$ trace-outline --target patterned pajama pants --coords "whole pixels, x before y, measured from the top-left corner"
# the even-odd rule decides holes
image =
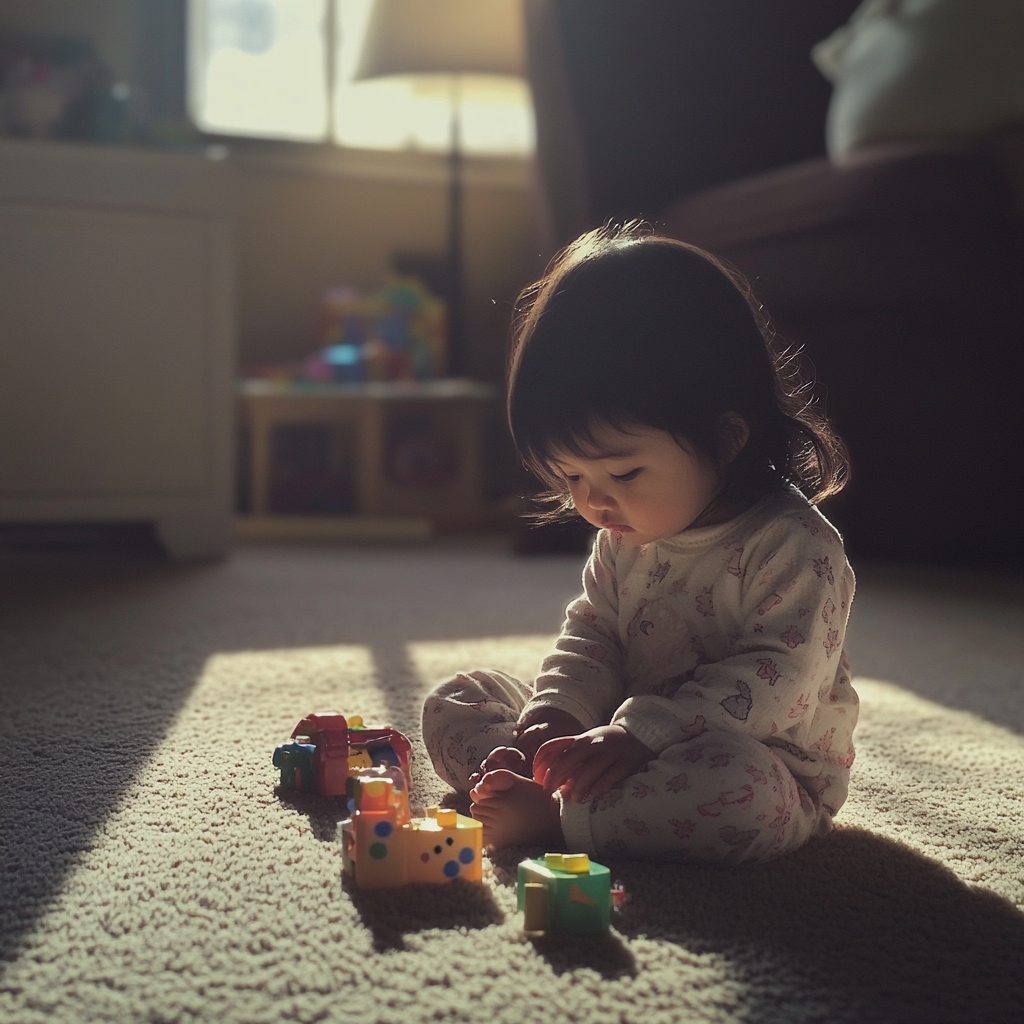
[[[596,857],[693,860],[726,864],[751,863],[768,860],[802,846],[811,835],[822,833],[822,811],[770,747],[752,738],[722,730],[710,731],[694,739],[669,747],[618,787],[599,798],[579,804],[562,798],[561,825],[567,848]],[[438,686],[426,699],[423,712],[423,737],[437,774],[460,792],[468,790],[468,779],[492,749],[513,744],[513,728],[532,692],[530,687],[499,671],[476,670],[459,674]]]

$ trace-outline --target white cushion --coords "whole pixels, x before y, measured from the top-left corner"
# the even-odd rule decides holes
[[[854,13],[849,23],[815,46],[811,55],[819,70],[835,84],[827,119],[826,138],[829,155],[837,160],[858,149],[881,142],[914,139],[952,140],[979,135],[1024,119],[1024,0],[866,0]]]

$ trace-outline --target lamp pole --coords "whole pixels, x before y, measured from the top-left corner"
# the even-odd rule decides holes
[[[454,377],[462,376],[465,372],[464,358],[465,350],[463,307],[463,269],[462,246],[463,198],[461,136],[461,103],[459,75],[450,75],[451,118],[450,123],[448,222],[448,321],[449,345],[448,374]]]
[[[524,72],[522,0],[373,0],[352,79],[357,81],[394,76],[413,77],[428,76],[440,85],[447,76],[450,105],[449,170],[447,224],[446,283],[449,329],[449,376],[463,376],[471,368],[470,347],[466,339],[465,264],[463,250],[464,190],[462,96],[473,87],[462,76],[521,78]]]

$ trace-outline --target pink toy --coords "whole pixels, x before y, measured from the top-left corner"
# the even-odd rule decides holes
[[[360,716],[346,717],[340,713],[332,711],[310,714],[301,720],[292,732],[292,742],[279,747],[274,751],[273,764],[281,770],[281,787],[311,792],[324,796],[346,796],[349,778],[373,765],[390,764],[401,770],[404,778],[410,778],[411,744],[405,736],[390,726],[365,726]]]

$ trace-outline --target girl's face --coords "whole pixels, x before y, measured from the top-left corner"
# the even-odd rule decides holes
[[[564,478],[577,512],[592,525],[618,532],[627,543],[639,545],[679,533],[691,527],[709,525],[718,520],[702,515],[722,487],[721,469],[711,458],[683,449],[670,434],[659,429],[638,425],[626,433],[601,423],[593,432],[594,446],[585,458],[566,452],[556,452],[551,468]]]

